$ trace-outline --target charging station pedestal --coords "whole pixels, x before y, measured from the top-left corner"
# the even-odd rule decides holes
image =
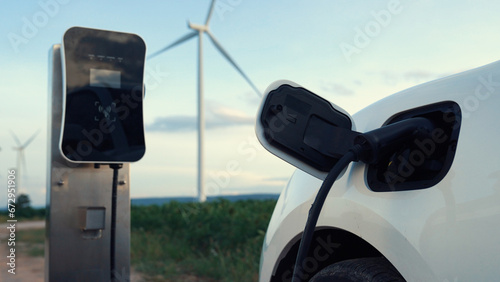
[[[125,162],[118,172],[116,207],[115,253],[113,280],[111,276],[111,259],[110,250],[112,242],[111,229],[113,170],[107,165],[95,165],[91,163],[76,163],[68,161],[61,153],[60,147],[63,112],[63,72],[61,54],[61,44],[52,46],[49,63],[49,94],[48,149],[47,198],[45,264],[45,281],[130,281],[130,221],[129,164]]]
[[[62,157],[59,149],[63,103],[62,98],[62,77],[60,45],[54,45],[52,49],[52,55],[50,60],[52,80],[49,92],[48,159],[46,233],[45,260],[45,281],[110,281],[111,203],[113,170],[105,165],[95,168],[93,164],[80,164],[70,163]],[[119,171],[117,195],[116,241],[116,267],[115,280],[120,281],[129,281],[130,271],[130,205],[129,182],[129,164],[125,163]]]

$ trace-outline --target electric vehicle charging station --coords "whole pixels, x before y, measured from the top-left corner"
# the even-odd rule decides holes
[[[143,117],[145,42],[138,36],[134,34],[76,27],[72,27],[64,35],[62,44],[53,45],[49,54],[49,101],[47,197],[45,264],[45,281],[130,281],[130,162],[138,161],[145,153]]]

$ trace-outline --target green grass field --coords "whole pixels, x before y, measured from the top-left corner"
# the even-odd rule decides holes
[[[131,262],[136,271],[141,272],[147,281],[257,281],[261,247],[266,229],[272,212],[276,203],[276,200],[251,200],[232,202],[225,200],[220,200],[215,202],[197,203],[183,203],[173,202],[160,206],[132,206],[131,213]],[[22,243],[22,251],[34,256],[43,256],[44,229],[19,230],[17,240]]]
[[[261,248],[265,232],[272,212],[276,203],[274,200],[260,201],[253,200],[233,202],[221,200],[216,202],[202,203],[181,203],[173,202],[162,206],[132,207],[131,216],[132,225],[131,244],[131,254],[132,264],[136,269],[154,280],[165,280],[178,281],[187,276],[195,276],[207,281],[256,281],[258,277],[258,268]]]

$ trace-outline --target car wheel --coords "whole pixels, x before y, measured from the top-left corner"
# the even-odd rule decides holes
[[[311,278],[310,282],[342,281],[350,282],[361,281],[386,282],[389,281],[406,281],[388,260],[382,257],[378,257],[376,258],[365,258],[345,260],[331,265],[323,269]]]

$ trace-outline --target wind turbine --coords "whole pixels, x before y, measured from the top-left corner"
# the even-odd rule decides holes
[[[203,203],[206,199],[206,196],[204,184],[204,170],[203,145],[205,124],[204,123],[204,110],[203,87],[203,34],[207,34],[209,38],[217,49],[222,55],[243,77],[253,89],[259,97],[262,95],[258,89],[248,77],[230,56],[229,54],[216,39],[209,29],[209,25],[213,12],[216,0],[212,0],[207,16],[206,20],[204,25],[194,24],[188,21],[188,27],[193,30],[164,48],[148,56],[148,60],[180,44],[185,42],[194,37],[198,36],[199,49],[198,50],[198,126],[198,181],[197,185],[198,191],[198,200]]]
[[[25,170],[26,168],[26,161],[24,155],[24,151],[29,144],[33,141],[38,134],[40,130],[39,130],[33,134],[24,144],[21,144],[21,143],[17,136],[11,130],[10,132],[16,143],[17,147],[13,147],[13,149],[17,151],[16,173],[17,175],[16,180],[17,178],[17,187],[18,187],[17,191],[22,188],[20,184],[21,182],[21,165]]]

